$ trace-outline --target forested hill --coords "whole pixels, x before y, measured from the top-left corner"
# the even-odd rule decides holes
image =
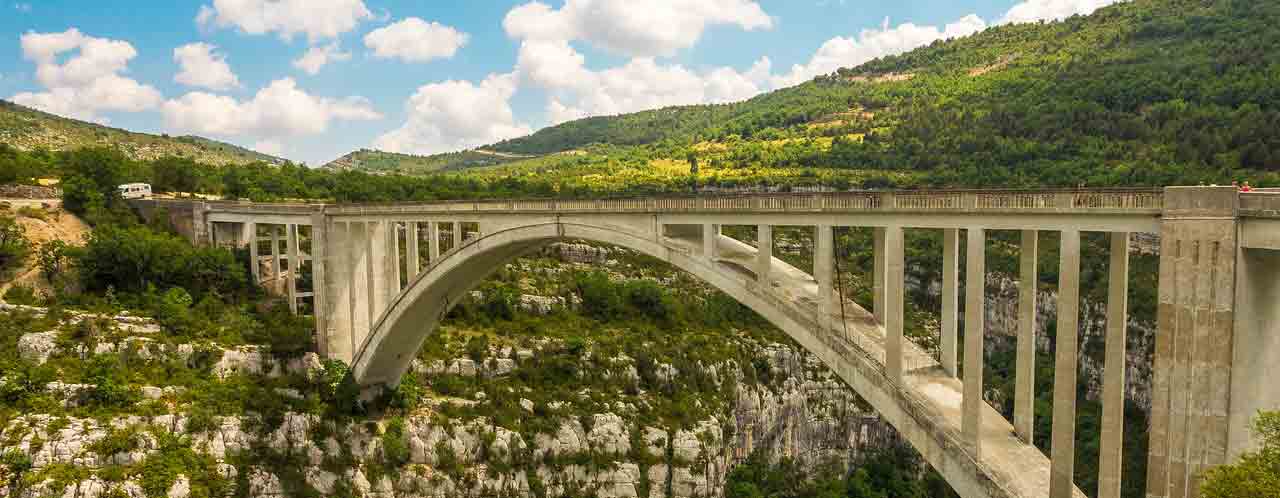
[[[230,144],[197,136],[174,137],[133,132],[46,113],[0,99],[0,142],[20,150],[32,151],[39,149],[55,152],[98,146],[114,146],[134,160],[150,160],[173,156],[188,158],[203,164],[218,165],[264,162],[282,164],[285,160]]]
[[[836,142],[818,153],[780,158],[761,157],[759,165],[906,170],[927,173],[933,183],[964,184],[1163,183],[1210,171],[1226,174],[1280,170],[1280,32],[1280,2],[1241,1],[1144,0],[1117,5],[1060,22],[1001,26],[967,38],[938,43],[898,56],[885,58],[737,104],[680,107],[570,122],[488,147],[508,153],[541,154],[585,148],[590,144],[688,146],[695,152],[716,144],[830,137]]]

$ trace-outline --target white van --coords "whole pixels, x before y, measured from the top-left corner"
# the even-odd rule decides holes
[[[139,199],[150,198],[152,195],[152,190],[150,185],[145,183],[132,183],[118,186],[121,196],[126,199]]]

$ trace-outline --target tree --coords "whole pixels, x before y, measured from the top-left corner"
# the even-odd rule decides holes
[[[19,264],[26,258],[30,251],[30,243],[25,234],[25,228],[13,218],[8,216],[0,216],[0,270],[8,269]]]
[[[1237,463],[1217,467],[1208,471],[1202,486],[1202,497],[1207,498],[1274,498],[1280,488],[1280,412],[1261,412],[1255,420],[1253,430],[1262,443],[1259,450],[1245,454]]]
[[[41,245],[38,253],[37,260],[41,272],[49,283],[54,283],[57,278],[65,273],[70,264],[70,259],[69,255],[71,248],[65,241],[55,239]]]

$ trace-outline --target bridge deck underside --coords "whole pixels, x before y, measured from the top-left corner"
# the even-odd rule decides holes
[[[1007,489],[1013,497],[1048,496],[1051,462],[1039,449],[1021,442],[1015,435],[1012,424],[993,408],[984,403],[982,421],[982,451],[977,463],[999,486]],[[904,377],[900,389],[936,426],[931,429],[943,433],[954,445],[959,448],[962,419],[963,382],[947,374],[932,354],[908,339],[904,344]],[[820,340],[834,342],[857,351],[861,357],[845,358],[836,361],[871,362],[882,368],[886,357],[886,331],[865,308],[852,301],[846,301],[842,310],[837,306],[832,318],[833,328],[819,335]],[[802,313],[814,316],[820,314],[817,282],[811,275],[775,258],[765,290],[785,303],[790,303]],[[716,263],[722,271],[729,270],[747,280],[755,280],[755,275],[742,269],[752,268],[757,258],[757,248],[726,236],[718,239]],[[696,253],[702,242],[695,237],[664,237],[664,243],[682,252]],[[1076,488],[1074,495],[1081,498],[1085,495]]]

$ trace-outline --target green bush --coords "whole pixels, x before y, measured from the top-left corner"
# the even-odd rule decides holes
[[[25,228],[21,225],[11,216],[0,216],[0,271],[9,270],[20,265],[30,253],[31,245],[26,236]]]
[[[1236,463],[1215,468],[1209,470],[1202,485],[1202,497],[1207,498],[1272,498],[1280,488],[1280,412],[1264,412],[1259,414],[1254,423],[1254,430],[1261,443],[1260,449],[1246,454]]]
[[[104,226],[94,231],[77,263],[86,289],[100,291],[112,288],[121,291],[137,293],[146,292],[150,287],[163,288],[183,287],[196,297],[211,293],[225,296],[248,290],[248,282],[244,268],[229,251],[219,248],[195,248],[183,239],[170,235],[157,233],[145,227]]]
[[[4,293],[4,300],[10,304],[34,306],[42,304],[43,300],[32,287],[20,284],[14,284]]]

